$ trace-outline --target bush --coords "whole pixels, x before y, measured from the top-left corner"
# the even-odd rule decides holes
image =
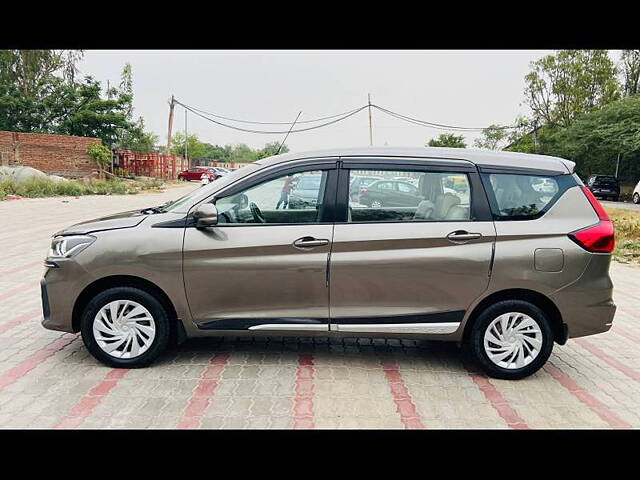
[[[159,190],[165,185],[161,179],[154,179],[143,181],[135,181],[118,179],[106,180],[101,179],[89,181],[88,183],[72,180],[57,183],[48,178],[32,178],[25,182],[17,182],[13,180],[0,181],[0,200],[6,200],[7,195],[15,195],[32,198],[58,196],[106,195],[117,194],[134,194],[144,190]]]
[[[611,208],[606,209],[615,227],[616,245],[613,255],[617,260],[625,261],[640,262],[640,213],[636,211]]]

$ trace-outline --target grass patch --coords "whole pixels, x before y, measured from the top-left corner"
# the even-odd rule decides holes
[[[614,259],[624,262],[631,262],[640,263],[640,212],[632,210],[610,208],[606,207],[606,210],[614,224],[616,239],[616,246],[613,255]]]
[[[161,179],[139,180],[115,179],[106,180],[102,179],[95,179],[88,182],[73,180],[57,183],[47,178],[34,177],[25,182],[18,183],[13,180],[6,180],[0,181],[0,200],[6,200],[8,195],[15,195],[30,198],[65,196],[102,195],[125,194],[135,194],[142,191],[161,190],[165,184]]]

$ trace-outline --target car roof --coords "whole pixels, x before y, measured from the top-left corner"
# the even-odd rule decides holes
[[[552,171],[560,173],[573,173],[576,162],[558,157],[525,153],[469,149],[434,147],[352,147],[350,148],[339,148],[300,152],[293,152],[264,158],[254,162],[259,165],[270,166],[289,161],[315,158],[338,157],[388,157],[400,159],[404,158],[421,159],[439,159],[465,161],[484,166],[527,168]]]

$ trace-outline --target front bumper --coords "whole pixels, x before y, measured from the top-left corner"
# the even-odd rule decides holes
[[[40,281],[43,316],[42,326],[47,329],[72,333],[77,331],[73,325],[73,308],[79,294],[92,280],[91,276],[71,258],[56,259],[52,266],[45,263],[47,267],[43,277]]]

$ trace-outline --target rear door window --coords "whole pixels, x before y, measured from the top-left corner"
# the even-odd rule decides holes
[[[357,191],[352,191],[349,197],[349,207],[348,219],[349,223],[398,222],[423,222],[470,221],[470,183],[467,174],[441,171],[407,170],[397,170],[371,171],[371,173],[379,173],[382,179],[376,180],[368,186],[364,186]],[[362,170],[349,170],[350,180],[370,172],[367,168]],[[394,180],[400,177],[404,180]]]
[[[538,218],[544,214],[569,187],[576,185],[575,181],[571,175],[545,176],[514,174],[482,174],[483,181],[488,194],[494,218],[498,220],[526,220]]]

